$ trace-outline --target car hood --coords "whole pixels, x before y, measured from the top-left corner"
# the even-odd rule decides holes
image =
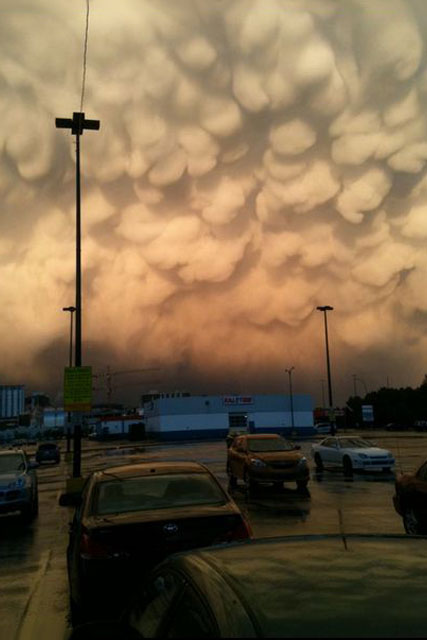
[[[20,471],[16,471],[18,472],[13,472],[1,473],[0,476],[0,486],[6,486],[15,481],[19,478],[25,475]]]
[[[250,452],[249,450],[248,455],[250,457],[257,458],[267,463],[270,462],[277,462],[281,461],[292,462],[298,462],[303,456],[300,451],[278,452]]]
[[[427,623],[425,604],[427,593],[425,574],[427,570],[427,540],[400,536],[303,536],[292,539],[261,540],[187,554],[188,560],[199,559],[216,568],[241,595],[246,605],[250,607],[261,625],[262,637],[344,638],[349,637],[424,637]]]
[[[381,448],[375,447],[374,447],[366,449],[367,448],[350,448],[352,452],[359,454],[365,454],[371,456],[390,455],[389,451]]]

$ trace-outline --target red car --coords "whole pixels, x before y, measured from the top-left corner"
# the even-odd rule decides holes
[[[117,613],[127,600],[128,595],[154,566],[172,553],[210,545],[248,539],[251,535],[250,528],[236,504],[212,473],[203,465],[196,462],[148,461],[143,463],[109,468],[93,473],[87,481],[71,527],[67,555],[72,617],[73,622],[95,616],[103,618]]]
[[[408,534],[417,535],[427,535],[427,462],[424,462],[418,470],[414,473],[405,473],[396,478],[395,487],[396,492],[393,498],[394,506],[398,514],[402,516],[405,529]]]

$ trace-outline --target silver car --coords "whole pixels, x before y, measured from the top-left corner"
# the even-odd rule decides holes
[[[19,511],[25,521],[32,521],[38,514],[38,494],[37,477],[35,471],[38,464],[34,462],[30,462],[25,452],[21,450],[0,451],[0,513],[9,513]]]

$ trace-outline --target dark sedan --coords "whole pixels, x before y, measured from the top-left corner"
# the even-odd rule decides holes
[[[172,556],[154,570],[121,620],[109,626],[99,623],[75,630],[70,640],[140,640],[144,638],[360,638],[425,637],[427,622],[426,597],[427,547],[426,540],[403,536],[359,535],[315,535],[264,539],[236,545],[225,545]]]
[[[171,553],[217,543],[247,539],[250,535],[250,529],[236,504],[224,490],[215,477],[205,466],[195,462],[145,462],[139,464],[108,468],[91,475],[84,488],[80,505],[77,509],[71,527],[67,554],[72,616],[73,621],[88,617],[114,615],[126,600],[127,595],[152,567]]]
[[[396,478],[395,487],[396,492],[393,498],[394,505],[398,514],[402,516],[404,526],[407,533],[415,535],[427,535],[427,461],[421,465],[421,467],[414,473],[406,473],[401,475]]]
[[[60,449],[58,445],[54,443],[41,443],[38,447],[36,451],[35,457],[36,461],[40,464],[47,462],[60,463]]]

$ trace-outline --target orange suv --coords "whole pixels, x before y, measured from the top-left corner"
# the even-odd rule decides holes
[[[285,482],[296,482],[298,489],[306,489],[309,478],[309,470],[306,459],[300,451],[300,446],[294,444],[275,434],[266,434],[258,435],[252,434],[235,437],[228,450],[227,461],[227,470],[231,487],[236,487],[238,479],[242,479],[248,489],[259,483],[272,483],[277,486],[281,486]]]

